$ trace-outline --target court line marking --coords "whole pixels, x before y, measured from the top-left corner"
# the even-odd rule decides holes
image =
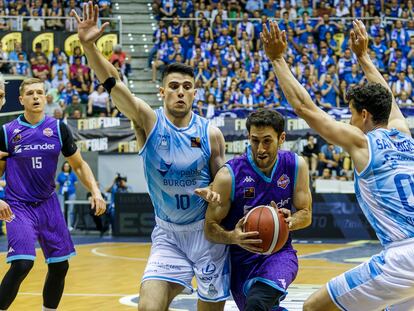
[[[298,256],[298,258],[302,259],[306,259],[308,257],[312,256],[325,254],[330,253],[337,251],[345,250],[350,249],[361,246],[359,245],[350,245],[352,246],[347,246],[330,250],[326,250],[312,253],[307,254]],[[320,258],[316,258],[314,259],[318,259]],[[313,259],[312,257],[311,259]]]
[[[63,293],[63,296],[80,297],[123,297],[128,295],[131,296],[130,294],[107,294],[89,293],[91,294],[83,293]],[[19,292],[19,295],[38,296],[42,296],[43,294],[44,293],[36,292]]]
[[[148,260],[148,258],[138,257],[130,257],[114,255],[107,254],[103,252],[99,251],[105,249],[123,248],[130,247],[130,245],[121,245],[117,246],[115,245],[113,246],[96,247],[91,250],[91,251],[94,255],[102,257],[110,258],[115,259],[121,259],[125,260],[134,261],[147,262]],[[144,245],[138,245],[141,246],[146,246]]]

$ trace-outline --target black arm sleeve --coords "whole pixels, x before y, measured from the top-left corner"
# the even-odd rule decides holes
[[[0,151],[7,152],[8,152],[7,149],[6,144],[7,146],[6,141],[6,137],[4,132],[4,128],[2,126],[0,129]]]
[[[67,125],[63,122],[60,122],[60,130],[62,142],[62,150],[61,148],[62,153],[65,157],[69,157],[73,155],[77,150],[77,146],[74,141],[73,136],[70,130]],[[0,147],[1,149],[1,144]]]

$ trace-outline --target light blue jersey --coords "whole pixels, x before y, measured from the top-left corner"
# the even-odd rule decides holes
[[[376,232],[381,244],[384,246],[390,243],[414,237],[414,140],[410,137],[394,129],[390,130],[384,129],[377,129],[367,134],[369,149],[369,162],[366,168],[359,174],[355,173],[355,191],[359,204],[368,220]]]
[[[195,189],[207,187],[211,181],[209,162],[211,153],[208,133],[209,125],[207,120],[193,113],[188,127],[178,128],[171,123],[164,114],[163,107],[156,110],[157,121],[140,153],[143,158],[145,175],[156,216],[164,221],[181,225],[189,224],[204,219],[207,206],[207,202],[193,193]]]

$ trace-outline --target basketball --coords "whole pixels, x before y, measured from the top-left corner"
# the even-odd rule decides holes
[[[262,254],[267,255],[277,252],[285,245],[289,235],[289,230],[283,214],[281,211],[276,212],[274,208],[270,206],[262,205],[256,207],[249,211],[246,217],[244,225],[244,232],[256,231],[259,232],[259,237],[262,241],[262,245],[258,245],[263,249]]]

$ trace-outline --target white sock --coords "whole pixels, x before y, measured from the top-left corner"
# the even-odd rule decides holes
[[[42,311],[54,311],[58,309],[55,309],[47,308],[43,306],[42,309]]]

